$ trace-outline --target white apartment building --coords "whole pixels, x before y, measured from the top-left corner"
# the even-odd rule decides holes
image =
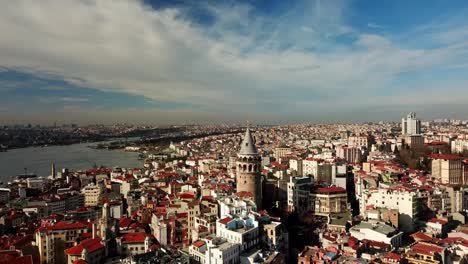
[[[364,147],[368,149],[370,147],[371,143],[371,137],[368,135],[358,135],[356,136],[352,136],[348,138],[348,146],[351,147],[355,147],[359,148]]]
[[[224,238],[218,237],[207,239],[203,241],[200,240],[193,243],[189,247],[189,253],[190,257],[196,261],[201,264],[235,264],[240,263],[240,249],[239,244],[230,243]]]
[[[345,160],[350,163],[360,163],[363,158],[362,151],[360,148],[356,147],[341,146],[337,148],[336,155],[338,157]]]
[[[421,122],[420,120],[416,118],[416,113],[412,112],[407,115],[406,119],[404,118],[402,118],[402,122],[401,127],[402,125],[402,135],[410,135],[421,134]]]
[[[341,187],[345,189],[347,188],[347,169],[348,169],[346,164],[342,164],[344,165],[337,165],[336,168],[336,173],[333,175],[332,180],[332,184],[338,187]]]
[[[235,244],[239,244],[241,252],[249,249],[255,246],[259,243],[259,236],[258,221],[254,220],[253,217],[239,218],[235,218],[227,217],[217,221],[216,232],[216,236],[225,238],[229,242]]]
[[[399,247],[402,242],[403,232],[398,231],[391,226],[387,225],[383,223],[378,223],[362,222],[359,224],[351,227],[349,231],[351,235],[361,241],[365,239],[369,240],[382,242],[388,244],[393,246],[391,247]]]
[[[447,233],[447,221],[440,219],[432,218],[427,221],[426,226],[427,231],[431,232],[437,235],[442,235]]]
[[[458,185],[449,185],[445,186],[440,184],[439,189],[443,192],[446,201],[444,201],[445,208],[444,208],[447,212],[452,213],[465,211],[468,207],[468,195],[465,190],[465,189],[461,187]]]
[[[148,252],[152,243],[152,235],[141,232],[137,232],[133,233],[128,233],[124,234],[120,237],[116,238],[117,246],[117,251],[120,256],[128,256],[142,254]]]
[[[216,234],[216,224],[217,218],[218,220],[217,214],[211,213],[205,213],[194,217],[194,225],[192,231],[191,229],[191,234],[192,240],[190,241],[195,241],[199,240],[204,237],[207,236]]]
[[[27,182],[27,187],[33,189],[37,189],[41,191],[42,192],[44,188],[44,179],[40,178],[29,178],[25,181]]]
[[[275,147],[274,154],[275,158],[277,161],[282,157],[289,155],[292,153],[292,149],[289,147],[277,147],[276,149]]]
[[[306,209],[310,192],[306,187],[313,185],[313,177],[291,177],[287,185],[287,199],[288,211],[290,212],[297,211],[295,210],[301,211],[301,209]]]
[[[317,159],[313,158],[308,158],[304,160],[303,161],[303,166],[302,170],[304,175],[310,175],[314,176],[318,174],[318,166],[319,164],[322,160]]]
[[[289,166],[290,170],[292,170],[296,172],[296,175],[301,176],[303,175],[303,163],[302,159],[290,159],[289,162]]]
[[[167,229],[168,231],[168,226],[164,221],[162,216],[160,217],[153,213],[152,216],[151,220],[151,224],[150,226],[154,236],[161,245],[166,246],[168,245],[168,236]]]
[[[458,138],[451,142],[451,149],[452,153],[461,153],[464,151],[468,151],[468,139],[464,139]]]
[[[233,196],[229,197],[225,197],[218,201],[219,205],[220,215],[221,218],[229,216],[235,216],[246,217],[249,213],[253,212],[257,212],[257,207],[254,201],[249,197],[241,198]]]
[[[212,240],[207,240],[207,245],[206,260],[205,264],[234,264],[239,263],[241,249],[239,244],[231,243],[223,239],[214,239]]]
[[[10,197],[11,190],[8,188],[0,188],[0,202],[5,202],[9,201]]]
[[[368,205],[377,208],[397,209],[399,212],[399,222],[402,230],[408,232],[412,232],[415,227],[416,216],[418,212],[418,192],[402,188],[397,189],[381,187],[377,189],[367,190],[363,191],[361,196],[358,196],[360,204],[360,213],[364,214]]]
[[[303,167],[302,171],[304,176],[309,175],[313,176],[315,182],[320,183],[332,184],[333,180],[336,176],[338,172],[340,165],[338,165],[334,162],[330,162],[320,159],[312,158],[308,158],[303,161]]]

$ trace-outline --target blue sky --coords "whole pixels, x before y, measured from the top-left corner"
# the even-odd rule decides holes
[[[416,111],[424,118],[450,117],[468,119],[468,1],[376,1],[302,0],[296,1],[262,0],[223,1],[155,0],[136,1],[132,0],[99,1],[79,0],[19,0],[2,3],[0,14],[0,123],[44,123],[63,122],[96,123],[131,122],[135,123],[232,122],[290,123],[297,122],[343,122],[396,120],[410,111]]]

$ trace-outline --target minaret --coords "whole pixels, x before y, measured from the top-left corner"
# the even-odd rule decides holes
[[[109,227],[110,208],[108,203],[104,203],[103,207],[102,208],[102,213],[100,223],[100,234],[102,243],[104,243],[105,247],[105,256],[108,256],[108,242],[110,238],[107,235],[107,234]]]
[[[110,208],[108,203],[104,203],[102,210],[101,221],[100,232],[101,230],[101,239],[105,241],[106,239],[107,241],[107,229],[109,228],[109,224]]]
[[[52,163],[51,169],[51,173],[52,179],[55,179],[56,177],[56,168],[55,163]]]
[[[252,136],[249,128],[247,128],[244,138],[241,144],[241,149],[237,156],[236,169],[236,174],[237,192],[245,191],[253,194],[255,202],[259,210],[262,206],[262,179],[260,174],[261,164],[261,158],[257,151],[254,140]]]

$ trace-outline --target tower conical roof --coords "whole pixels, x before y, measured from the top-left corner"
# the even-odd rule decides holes
[[[249,128],[247,128],[245,133],[244,138],[241,144],[241,148],[239,154],[242,155],[249,155],[258,154],[257,151],[254,141]]]

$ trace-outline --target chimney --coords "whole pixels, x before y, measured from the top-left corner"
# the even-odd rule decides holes
[[[52,163],[51,174],[52,178],[55,179],[56,175],[56,170],[55,163]]]

